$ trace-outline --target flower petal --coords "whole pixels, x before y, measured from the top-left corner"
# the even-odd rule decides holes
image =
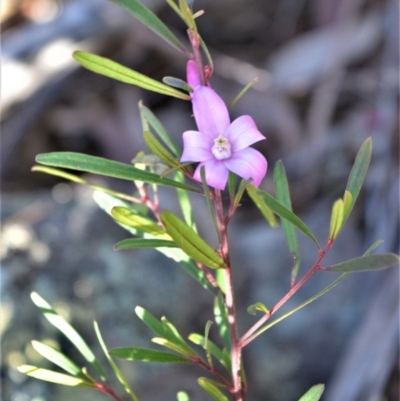
[[[226,138],[228,139],[232,147],[232,151],[235,152],[246,148],[256,142],[266,139],[264,135],[259,132],[253,118],[247,115],[239,117],[232,122],[225,133]]]
[[[187,64],[186,72],[187,74],[187,83],[194,89],[195,89],[202,84],[201,83],[199,75],[196,64],[193,60],[189,60]]]
[[[257,188],[266,174],[267,170],[267,161],[263,155],[255,149],[251,148],[247,148],[239,151],[235,153],[228,159],[222,161],[228,169],[244,179],[253,179],[252,184]]]
[[[206,181],[208,185],[217,189],[223,190],[225,188],[228,178],[228,170],[225,166],[223,162],[213,159],[199,164],[195,171],[193,178],[201,183],[201,178],[200,171],[203,165],[205,168]]]
[[[193,111],[197,126],[200,132],[214,139],[221,135],[223,135],[229,126],[230,122],[228,111],[226,105],[216,92],[210,88],[205,86],[199,86],[192,94]]]
[[[214,143],[212,139],[208,137],[197,131],[187,131],[183,133],[183,140],[184,144],[183,153],[180,160],[182,162],[201,162],[206,161],[214,157],[211,151],[211,149]]]

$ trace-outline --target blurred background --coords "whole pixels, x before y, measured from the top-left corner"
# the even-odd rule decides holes
[[[105,362],[90,323],[96,318],[109,348],[120,346],[152,347],[149,330],[135,317],[134,306],[141,305],[158,317],[165,315],[186,335],[194,331],[202,333],[206,322],[212,318],[212,297],[170,260],[152,250],[113,252],[113,244],[129,236],[95,205],[90,189],[30,171],[36,154],[53,151],[79,151],[128,163],[144,146],[137,104],[140,99],[155,112],[179,144],[183,131],[194,127],[189,103],[146,92],[81,69],[70,56],[75,49],[87,50],[107,57],[159,80],[168,75],[185,79],[185,58],[120,8],[104,0],[3,0],[1,4],[2,38],[2,101],[1,166],[2,174],[1,311],[2,355],[2,399],[14,401],[106,400],[106,396],[84,389],[71,389],[26,378],[15,369],[22,363],[54,368],[34,352],[30,340],[46,341],[61,348],[78,363],[84,363],[71,345],[41,315],[30,300],[30,292],[37,291],[79,330]],[[198,20],[200,32],[210,48],[216,66],[211,84],[228,104],[253,77],[259,80],[231,110],[231,118],[250,113],[267,139],[256,146],[268,158],[270,170],[261,187],[273,193],[272,170],[275,161],[282,159],[290,182],[293,206],[323,244],[327,235],[331,205],[342,194],[356,153],[366,138],[373,136],[373,157],[366,181],[352,217],[327,258],[327,263],[360,256],[377,238],[385,240],[378,250],[399,252],[398,51],[398,2],[389,0],[196,0],[194,8],[206,10]],[[248,372],[250,401],[296,401],[313,383],[327,383],[324,401],[399,401],[399,310],[398,269],[374,273],[354,274],[322,298],[270,330],[245,349],[244,361]],[[289,290],[291,261],[281,230],[270,228],[247,198],[229,227],[241,334],[258,318],[245,313],[249,304],[259,301],[271,307]],[[185,366],[170,367],[120,362],[124,372],[142,401],[173,401],[178,390],[186,390],[194,401],[211,399],[196,385],[196,378],[205,372]],[[163,0],[142,0],[185,42],[185,27]],[[299,304],[338,277],[335,273],[318,274],[288,303],[286,310]],[[192,197],[201,230],[211,244],[216,244],[203,197]],[[300,238],[303,273],[316,259],[315,247],[305,238]],[[96,182],[130,192],[130,183],[96,178]],[[171,208],[175,201],[174,190],[162,190],[164,208]],[[218,330],[211,328],[212,339]]]

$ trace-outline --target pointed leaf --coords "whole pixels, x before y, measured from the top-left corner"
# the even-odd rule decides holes
[[[167,150],[165,148],[155,137],[155,136],[148,131],[144,132],[144,140],[151,152],[155,155],[167,165],[174,168],[178,167],[181,163]]]
[[[229,401],[228,397],[221,391],[215,383],[215,382],[205,378],[198,378],[198,383],[206,392],[212,396],[214,400],[219,401]]]
[[[163,125],[150,109],[149,109],[140,102],[139,103],[139,108],[141,116],[147,120],[150,125],[156,133],[160,138],[168,147],[177,158],[180,158],[182,152],[178,146],[177,146],[168,132]]]
[[[106,58],[90,53],[83,51],[75,51],[73,54],[75,60],[87,69],[101,75],[129,84],[137,86],[150,91],[185,100],[190,100],[190,96],[171,87],[148,77],[136,71],[130,69],[118,63]]]
[[[135,312],[138,317],[153,331],[161,337],[166,337],[167,333],[164,326],[161,321],[160,321],[153,315],[149,312],[143,308],[139,306],[135,307]]]
[[[133,228],[152,235],[163,239],[171,241],[172,239],[163,229],[163,228],[153,221],[145,217],[139,215],[124,207],[120,207],[116,206],[111,210],[111,214],[115,220],[122,224]]]
[[[40,164],[76,170],[127,180],[136,180],[154,184],[162,185],[189,190],[194,192],[201,193],[200,190],[185,184],[171,180],[167,178],[161,178],[157,175],[134,167],[128,164],[88,155],[71,152],[54,152],[50,153],[36,155],[36,161]]]
[[[247,308],[247,312],[250,314],[255,315],[256,313],[256,311],[260,311],[264,313],[265,314],[269,314],[270,312],[268,308],[262,303],[261,302],[257,302],[257,303],[251,305]]]
[[[233,204],[235,205],[233,206],[238,206],[245,190],[245,189],[251,185],[251,181],[250,181],[243,179],[242,179],[239,185],[239,187],[237,192],[234,198]]]
[[[299,400],[300,401],[319,401],[324,391],[325,387],[323,384],[319,384],[314,386],[303,395]]]
[[[246,85],[232,101],[228,106],[228,108],[230,108],[234,106],[243,96],[258,80],[258,78],[256,77]]]
[[[336,238],[340,231],[343,225],[344,219],[344,204],[343,199],[338,199],[334,204],[332,210],[331,219],[330,223],[329,238],[333,240],[336,239]]]
[[[20,372],[27,375],[41,380],[63,385],[70,386],[86,386],[94,388],[94,384],[90,382],[82,380],[82,379],[53,371],[36,367],[37,366],[26,365],[22,365],[17,368]]]
[[[180,189],[177,189],[178,198],[179,202],[185,222],[190,227],[196,232],[197,232],[197,228],[193,216],[191,201],[188,192]],[[175,176],[175,180],[179,182],[184,182],[184,174],[181,172],[177,172]]]
[[[184,90],[188,92],[193,92],[193,88],[184,81],[178,78],[169,76],[167,76],[163,78],[163,82],[168,85],[170,86]]]
[[[320,247],[315,237],[312,233],[310,229],[306,226],[304,222],[292,212],[269,194],[252,186],[249,186],[248,189],[249,194],[253,192],[260,196],[262,200],[274,213],[278,215],[292,224],[297,228],[304,234],[314,241],[314,242],[320,250]]]
[[[114,3],[124,8],[132,14],[136,18],[153,31],[172,46],[181,51],[185,52],[184,46],[180,42],[176,37],[162,21],[150,10],[138,1],[136,0],[109,0]]]
[[[257,189],[253,186],[248,186],[246,189],[248,194],[258,208],[261,212],[265,219],[267,220],[271,227],[278,227],[279,225],[272,210],[264,203],[262,197],[257,193]]]
[[[165,240],[152,239],[134,238],[130,238],[119,242],[114,246],[114,250],[119,251],[124,250],[144,248],[177,248],[176,242]]]
[[[214,302],[214,311],[213,309],[215,321],[219,328],[219,333],[222,340],[223,344],[226,349],[230,350],[231,346],[230,336],[229,329],[228,314],[226,306],[224,302],[223,297],[221,293],[219,293]]]
[[[190,358],[191,354],[189,354],[178,344],[165,339],[166,338],[154,337],[151,341],[157,344],[174,351],[177,353],[189,358]]]
[[[174,240],[177,244],[188,256],[201,263],[211,268],[217,269],[226,267],[226,264],[219,254],[213,249],[190,227],[171,212],[165,211],[161,214],[161,220],[165,227],[167,232]]]
[[[346,261],[341,263],[324,268],[322,269],[327,271],[342,272],[360,272],[364,271],[384,269],[392,267],[397,267],[400,262],[399,256],[391,253],[382,253],[384,254],[379,254],[364,256]]]
[[[203,347],[204,349],[208,348],[209,351],[226,369],[229,373],[231,370],[231,364],[229,356],[220,349],[215,343],[208,339],[207,344],[206,343],[206,338],[202,335],[195,333],[191,333],[188,338],[193,343]]]
[[[292,207],[289,188],[285,170],[282,162],[278,161],[275,165],[274,172],[274,184],[276,193],[276,197],[279,202],[289,210],[292,211]],[[284,219],[282,222],[282,226],[288,246],[289,251],[292,255],[294,262],[292,270],[291,279],[292,284],[294,283],[299,271],[301,259],[297,235],[295,228],[291,223]]]
[[[109,353],[105,343],[103,339],[98,325],[97,322],[94,322],[94,326],[95,332],[101,347],[108,361],[120,383],[121,383],[125,390],[130,396],[133,401],[139,401],[137,397],[131,388],[123,375],[121,371],[111,357]]]
[[[103,380],[105,380],[105,374],[103,369],[86,343],[76,330],[57,313],[39,294],[32,292],[31,294],[31,298],[33,302],[42,312],[49,322],[65,335],[69,340],[84,357],[97,371],[100,375]]]
[[[192,361],[187,358],[177,355],[166,352],[149,349],[133,347],[126,347],[124,348],[117,348],[110,351],[110,354],[115,357],[127,360],[136,361],[147,362],[170,363],[187,363]]]
[[[43,343],[36,341],[32,341],[32,345],[35,350],[41,355],[48,360],[52,362],[74,376],[77,376],[84,380],[85,377],[82,372],[78,365],[77,365],[66,356],[62,352],[55,348]]]
[[[372,139],[368,138],[363,144],[358,152],[352,169],[350,173],[346,189],[350,193],[352,197],[350,206],[346,209],[347,213],[344,217],[344,221],[346,221],[356,201],[359,194],[367,172],[370,163],[372,151]]]

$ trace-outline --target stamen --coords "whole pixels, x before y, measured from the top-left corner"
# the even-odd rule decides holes
[[[221,135],[218,138],[214,139],[214,144],[211,150],[213,154],[217,160],[221,160],[229,158],[231,155],[231,146],[227,138],[226,138]]]

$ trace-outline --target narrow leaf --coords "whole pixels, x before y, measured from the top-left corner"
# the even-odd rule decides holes
[[[116,206],[111,210],[111,214],[115,220],[122,224],[152,235],[163,239],[171,241],[172,239],[163,229],[163,228],[153,221],[148,218],[139,215],[124,207],[120,207]]]
[[[330,223],[329,238],[333,240],[336,239],[336,238],[340,231],[343,225],[344,221],[344,204],[343,199],[338,199],[334,204],[332,210],[331,219]]]
[[[66,356],[62,352],[55,348],[43,343],[36,341],[32,341],[32,345],[35,350],[41,355],[48,360],[52,362],[72,375],[77,376],[84,380],[85,377],[82,372],[78,365],[77,365]]]
[[[176,88],[184,90],[188,92],[193,92],[193,88],[184,81],[178,78],[169,76],[167,76],[163,78],[163,82],[168,85]]]
[[[294,283],[299,271],[301,259],[297,235],[295,228],[290,222],[284,219],[282,222],[282,226],[288,246],[289,251],[292,255],[294,262],[292,270],[291,279],[292,285]],[[278,161],[275,165],[274,170],[274,184],[276,193],[276,197],[279,202],[289,210],[292,211],[292,207],[289,188],[285,170],[282,162]]]
[[[130,239],[123,240],[114,245],[114,250],[119,251],[124,250],[144,248],[177,248],[176,242],[165,240],[152,239],[134,238],[128,238]]]
[[[40,154],[36,156],[36,161],[40,164],[70,169],[92,173],[131,181],[136,180],[154,184],[162,185],[189,190],[194,192],[201,193],[200,190],[182,183],[171,180],[167,178],[161,178],[157,175],[134,167],[128,164],[110,160],[94,156],[71,152],[51,152],[53,153]]]
[[[135,309],[136,314],[150,329],[161,337],[165,337],[164,338],[168,335],[163,324],[153,315],[149,312],[143,308],[139,306],[138,305]]]
[[[101,75],[129,84],[137,86],[150,91],[185,100],[190,100],[190,96],[171,87],[146,76],[136,71],[130,69],[118,63],[106,58],[90,53],[82,51],[75,51],[73,54],[75,60],[87,69]]]
[[[35,292],[31,292],[31,298],[33,302],[42,312],[49,322],[65,335],[68,339],[77,349],[84,357],[97,371],[100,375],[103,381],[105,378],[105,374],[103,369],[86,343],[76,330],[57,313],[40,295]]]
[[[242,179],[239,185],[238,191],[237,192],[234,198],[234,200],[233,202],[235,206],[239,205],[240,202],[242,197],[245,190],[245,189],[251,185],[251,181],[250,181],[243,179]]]
[[[191,202],[188,192],[184,190],[178,189],[177,188],[177,193],[179,202],[185,222],[190,227],[196,232],[197,232],[197,228],[193,216]],[[175,176],[175,180],[179,182],[184,182],[184,174],[181,172],[177,172]]]
[[[185,52],[185,48],[176,37],[162,21],[150,10],[138,1],[136,0],[109,0],[114,3],[124,8],[132,14],[136,18],[176,49]]]
[[[261,302],[257,302],[257,303],[251,305],[247,308],[247,312],[250,314],[255,315],[256,313],[256,311],[260,311],[264,313],[265,314],[269,314],[270,312],[268,308],[262,303]]]
[[[148,131],[144,133],[144,140],[150,151],[166,164],[168,166],[174,168],[179,167],[180,163],[155,137],[155,136]]]
[[[228,397],[221,391],[215,383],[215,382],[205,378],[198,378],[198,383],[207,393],[211,395],[214,400],[219,401],[229,401]]]
[[[272,210],[264,203],[262,198],[257,192],[256,188],[253,186],[249,186],[246,188],[248,194],[258,208],[261,212],[265,219],[267,220],[271,227],[278,227],[279,225]]]
[[[176,352],[177,353],[189,358],[190,359],[191,354],[189,354],[179,345],[175,343],[165,339],[165,338],[156,337],[151,339],[151,341],[157,344]]]
[[[186,363],[191,362],[190,359],[177,355],[166,352],[149,349],[133,347],[128,347],[124,348],[117,348],[110,351],[110,354],[115,357],[127,360],[136,361],[147,362],[170,363]]]
[[[124,388],[125,390],[130,396],[133,401],[139,401],[137,397],[131,388],[123,375],[121,371],[113,360],[110,356],[107,348],[105,343],[103,339],[98,325],[97,322],[94,322],[94,326],[95,332],[101,347],[106,357],[116,376]]]
[[[176,157],[180,158],[182,153],[179,147],[175,143],[170,135],[163,125],[150,109],[149,109],[140,102],[139,103],[139,108],[141,115],[145,118],[156,133],[160,138],[168,147]]]
[[[232,101],[228,106],[228,108],[230,108],[234,106],[243,96],[258,80],[258,78],[256,77],[246,85]]]
[[[177,262],[183,269],[187,273],[203,287],[215,295],[216,294],[216,290],[206,278],[205,274],[187,254],[178,248],[161,247],[155,249],[169,258]],[[95,191],[93,197],[95,201],[101,209],[111,216],[111,211],[114,206],[122,206],[128,208],[132,208],[132,211],[139,212],[143,205],[132,205],[128,203],[107,194],[101,192]],[[134,235],[140,235],[140,233],[136,230],[130,227],[124,225],[120,225],[127,231]],[[150,234],[144,234],[144,237],[148,236]]]
[[[367,172],[370,163],[372,151],[372,139],[368,138],[363,144],[360,149],[356,157],[355,162],[351,171],[349,177],[347,184],[346,189],[352,196],[351,203],[350,207],[348,207],[346,215],[344,217],[344,221],[346,221],[356,201],[359,194]]]
[[[214,302],[214,315],[215,321],[219,328],[219,333],[222,340],[225,348],[229,350],[231,349],[231,346],[229,330],[228,314],[226,306],[223,297],[221,293],[219,293]]]
[[[215,343],[208,339],[207,342],[205,337],[201,335],[196,333],[191,333],[188,338],[193,343],[203,347],[205,350],[207,346],[207,348],[212,355],[223,365],[228,372],[232,371],[231,370],[231,364],[229,356],[220,349]]]
[[[165,227],[167,232],[174,240],[181,249],[189,256],[195,260],[211,268],[217,269],[226,267],[226,264],[219,254],[213,249],[191,228],[172,213],[165,210],[161,215],[161,220]]]
[[[320,250],[320,247],[315,237],[312,233],[310,229],[306,226],[304,222],[292,212],[269,194],[252,186],[248,186],[248,192],[250,193],[254,191],[260,196],[262,200],[274,213],[278,215],[292,224],[297,228],[304,234],[314,241],[314,242]]]
[[[377,270],[384,269],[392,267],[396,267],[400,264],[400,259],[398,255],[390,253],[382,253],[384,254],[379,254],[364,256],[346,261],[338,264],[323,268],[323,270],[329,271],[340,272],[359,272],[373,270]]]
[[[325,387],[323,384],[319,384],[314,386],[305,393],[299,400],[300,401],[319,401],[324,391]]]
[[[45,369],[44,369],[29,365],[22,365],[17,368],[20,372],[27,375],[35,378],[41,380],[63,385],[70,386],[85,386],[94,388],[94,384],[76,377],[71,376]]]

